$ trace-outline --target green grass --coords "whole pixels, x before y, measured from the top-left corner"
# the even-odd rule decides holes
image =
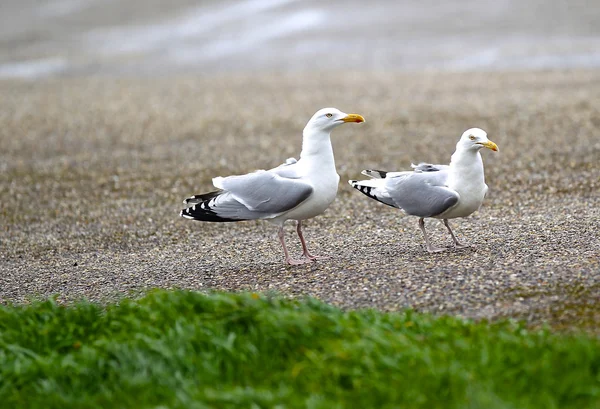
[[[155,291],[138,300],[124,300],[116,305],[103,306],[85,303],[64,307],[51,300],[24,306],[0,306],[0,406],[10,408],[377,408],[600,408],[600,340],[590,336],[539,331],[531,332],[516,323],[475,323],[450,317],[435,317],[410,312],[391,314],[369,310],[345,312],[314,300],[295,301],[248,294],[205,294],[175,291]]]

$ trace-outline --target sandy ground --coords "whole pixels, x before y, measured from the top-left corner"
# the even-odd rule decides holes
[[[269,291],[295,296],[310,295],[347,308],[374,307],[389,310],[405,308],[481,318],[516,317],[537,325],[545,321],[557,328],[578,327],[600,332],[600,194],[600,71],[564,71],[560,72],[375,74],[347,73],[204,77],[59,79],[34,82],[0,81],[0,297],[3,302],[20,302],[56,294],[64,302],[82,297],[102,301],[137,293],[153,287]],[[332,138],[341,180],[338,197],[326,214],[307,222],[306,235],[313,250],[332,259],[297,267],[285,266],[273,226],[261,221],[221,224],[191,222],[177,217],[183,197],[211,190],[211,177],[271,167],[300,152],[302,126],[318,108],[330,106],[364,115],[368,123],[336,128]],[[447,162],[462,131],[473,126],[483,127],[500,147],[500,152],[483,151],[489,194],[478,214],[452,223],[458,236],[478,247],[432,255],[426,252],[416,219],[377,203],[352,190],[346,180],[359,177],[363,168],[401,170],[418,161]],[[427,223],[436,244],[452,244],[441,223],[434,220]],[[290,224],[287,238],[295,254],[301,251]]]

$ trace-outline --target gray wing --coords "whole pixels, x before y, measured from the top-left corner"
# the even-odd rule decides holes
[[[243,205],[250,211],[260,213],[262,218],[268,215],[273,216],[294,208],[308,198],[313,192],[312,186],[299,178],[291,168],[295,165],[284,166],[285,172],[278,172],[278,168],[268,171],[259,171],[245,175],[215,178],[214,185],[229,193],[231,198]]]
[[[396,206],[402,209],[408,214],[421,217],[432,217],[440,214],[452,207],[459,201],[459,194],[447,187],[447,181],[448,173],[445,169],[438,171],[433,171],[406,173],[401,173],[396,176],[387,178],[385,185],[387,192]]]
[[[298,179],[302,176],[299,171],[298,162],[295,158],[288,158],[284,163],[266,172],[271,172],[280,176],[286,179]]]
[[[420,164],[414,165],[416,164],[411,164],[411,166],[414,170],[415,173],[431,172],[435,172],[449,169],[449,165],[431,164],[423,162],[418,163]]]

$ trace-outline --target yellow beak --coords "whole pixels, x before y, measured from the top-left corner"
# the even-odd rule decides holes
[[[493,151],[498,151],[499,149],[497,145],[493,142],[492,141],[488,141],[484,143],[478,143],[485,147],[492,150]]]
[[[365,122],[365,120],[361,115],[357,114],[348,114],[347,116],[341,119],[344,122],[353,122],[358,123]]]

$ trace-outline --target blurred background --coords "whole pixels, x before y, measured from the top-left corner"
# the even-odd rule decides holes
[[[349,1],[283,0],[171,0],[1,0],[0,5],[0,78],[37,78],[50,76],[109,75],[159,75],[177,72],[189,72],[206,74],[257,71],[289,72],[342,69],[346,71],[485,70],[571,68],[594,68],[600,66],[600,3],[596,0],[547,1],[541,0],[467,0],[444,2],[429,0]]]

